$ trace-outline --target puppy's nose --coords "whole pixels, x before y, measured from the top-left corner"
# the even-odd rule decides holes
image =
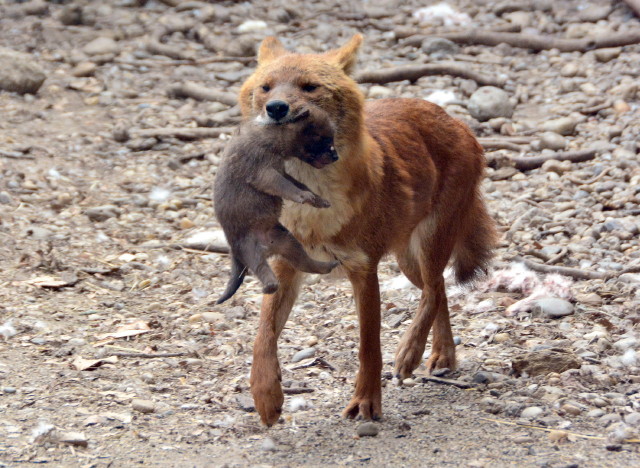
[[[289,110],[289,106],[286,102],[279,100],[274,100],[268,102],[265,107],[268,116],[275,120],[280,120],[288,114]]]
[[[331,150],[331,158],[333,162],[338,161],[339,157],[337,153],[333,147]]]

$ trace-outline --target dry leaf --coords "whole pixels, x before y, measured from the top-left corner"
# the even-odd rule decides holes
[[[80,371],[89,370],[93,370],[105,364],[115,364],[118,360],[118,356],[112,356],[107,358],[101,359],[85,359],[81,357],[76,357],[72,363],[73,367]]]
[[[53,288],[55,289],[63,287],[72,286],[78,282],[78,278],[74,275],[65,275],[65,278],[58,276],[53,276],[47,275],[45,276],[41,276],[25,281],[28,284],[39,287],[44,288]]]
[[[137,321],[129,324],[124,325],[120,327],[114,332],[103,334],[97,335],[99,340],[104,340],[129,337],[147,333],[151,330],[148,324],[142,320]]]

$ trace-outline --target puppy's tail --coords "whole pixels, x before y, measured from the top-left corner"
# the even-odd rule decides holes
[[[235,256],[232,256],[232,263],[231,276],[227,284],[227,286],[222,296],[218,300],[215,304],[220,304],[224,302],[233,296],[243,282],[247,269]]]

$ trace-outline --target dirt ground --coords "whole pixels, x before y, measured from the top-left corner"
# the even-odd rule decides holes
[[[639,466],[640,412],[640,274],[639,220],[640,44],[583,51],[531,50],[503,44],[430,45],[417,36],[474,28],[573,39],[590,39],[638,33],[640,22],[623,2],[569,0],[509,2],[447,0],[457,14],[438,19],[418,18],[413,13],[435,1],[334,1],[184,2],[119,0],[0,2],[0,47],[26,53],[47,77],[35,95],[0,91],[0,468],[39,465],[69,467],[185,466],[535,466],[546,467]],[[380,265],[383,304],[384,414],[375,437],[357,436],[358,422],[339,418],[350,396],[357,367],[357,322],[348,282],[341,278],[309,277],[279,343],[286,399],[282,420],[271,429],[261,426],[249,394],[248,377],[260,299],[258,282],[251,277],[230,303],[215,307],[231,266],[227,255],[195,249],[220,231],[211,204],[211,186],[224,142],[240,116],[233,97],[254,66],[255,49],[263,37],[276,34],[297,51],[317,52],[341,45],[357,31],[366,36],[358,67],[360,72],[427,63],[455,63],[498,81],[514,113],[481,121],[472,116],[471,97],[483,82],[447,74],[362,86],[368,97],[429,97],[469,124],[483,140],[491,163],[483,190],[503,236],[490,279],[470,290],[449,289],[452,323],[458,346],[459,369],[430,380],[423,366],[400,388],[391,378],[394,350],[418,303],[419,292],[404,281],[393,258]],[[584,162],[548,162],[540,168],[518,169],[513,160],[592,150]],[[565,279],[513,266],[517,255],[543,265],[571,267]],[[220,93],[202,100],[185,97],[175,90],[189,81]],[[570,312],[549,311],[534,301],[541,290],[571,306]],[[534,371],[531,363],[542,356],[543,371]],[[0,68],[13,67],[0,52]],[[39,74],[25,71],[25,82]]]

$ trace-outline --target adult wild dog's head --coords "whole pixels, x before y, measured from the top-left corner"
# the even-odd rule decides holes
[[[327,112],[336,131],[336,146],[340,149],[341,141],[346,135],[355,136],[362,125],[363,96],[354,80],[348,76],[355,64],[357,51],[362,42],[362,35],[356,34],[343,47],[320,54],[300,54],[287,51],[279,40],[273,37],[266,38],[261,44],[258,55],[258,67],[242,86],[240,93],[240,105],[245,119],[253,118],[265,123],[284,123],[295,118],[310,105],[314,105]]]

